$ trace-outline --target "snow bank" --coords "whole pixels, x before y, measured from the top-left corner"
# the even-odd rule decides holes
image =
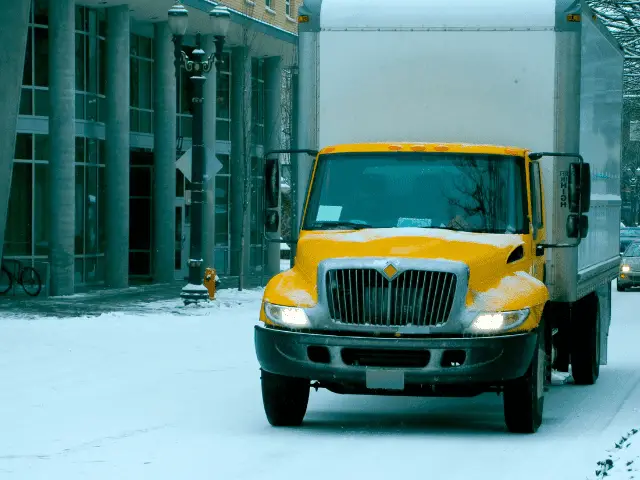
[[[160,312],[181,315],[181,314],[194,315],[212,315],[214,310],[221,310],[247,306],[251,308],[256,308],[256,317],[258,314],[258,310],[264,291],[263,287],[256,289],[248,289],[240,291],[236,289],[226,289],[218,290],[213,301],[200,302],[197,304],[184,305],[182,299],[178,298],[170,300],[143,304],[144,308],[142,314],[146,313],[153,314]]]
[[[160,318],[164,316],[177,316],[218,317],[223,311],[225,320],[234,315],[229,310],[237,310],[243,314],[253,312],[257,318],[264,291],[263,288],[240,290],[234,289],[226,289],[218,290],[213,301],[203,301],[196,304],[184,305],[183,300],[179,297],[180,291],[176,292],[175,298],[149,302],[142,298],[137,300],[121,301],[116,300],[111,304],[105,305],[103,309],[99,307],[94,307],[105,313],[98,315],[94,313],[88,313],[84,315],[73,316],[74,320],[128,320],[132,318],[151,317]],[[50,317],[40,317],[35,313],[13,312],[0,312],[0,320],[7,321],[23,320],[40,321],[47,319],[63,320],[67,319],[65,315]]]
[[[594,479],[601,479],[605,478],[613,480],[632,479],[637,477],[640,470],[640,437],[638,429],[633,428],[619,439],[609,451],[606,459],[598,461]]]

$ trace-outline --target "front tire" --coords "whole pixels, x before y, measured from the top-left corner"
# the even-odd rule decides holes
[[[272,426],[282,426],[286,427],[301,426],[307,409],[310,391],[310,380],[288,377],[274,374],[261,370],[261,380],[263,404],[267,419]]]
[[[544,323],[541,322],[538,331],[536,349],[530,366],[525,376],[506,385],[504,391],[504,415],[507,428],[511,433],[536,433],[542,423],[545,388],[550,376],[550,366],[546,347],[547,337]]]
[[[591,294],[578,302],[575,314],[571,320],[571,329],[572,333],[571,344],[571,368],[574,381],[576,385],[591,385],[595,384],[599,376],[599,352],[600,348],[599,327],[600,320],[599,303],[597,296],[595,294]]]

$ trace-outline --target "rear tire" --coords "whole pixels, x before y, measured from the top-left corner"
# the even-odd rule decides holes
[[[269,423],[273,426],[282,426],[286,427],[301,426],[307,409],[310,390],[310,380],[287,377],[270,373],[262,370],[261,377],[262,394],[264,409]]]
[[[576,385],[594,385],[599,377],[599,355],[600,349],[599,326],[600,321],[599,302],[596,294],[591,294],[577,302],[575,315],[572,315],[571,326],[572,335],[571,342],[571,359],[572,375]]]
[[[529,368],[525,376],[506,385],[504,389],[504,416],[507,429],[513,433],[536,433],[542,423],[544,404],[545,387],[550,378],[550,366],[546,344],[548,340],[543,319],[538,329],[536,348]]]

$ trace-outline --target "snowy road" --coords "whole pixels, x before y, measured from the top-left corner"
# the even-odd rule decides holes
[[[312,392],[306,423],[301,429],[274,429],[267,424],[261,405],[258,368],[253,349],[253,327],[257,310],[258,294],[222,291],[220,304],[181,314],[178,301],[153,304],[145,316],[110,315],[89,319],[1,319],[0,329],[0,479],[222,479],[384,479],[413,477],[459,479],[484,478],[564,480],[594,478],[597,461],[606,458],[605,450],[640,421],[640,318],[640,293],[614,293],[614,314],[610,340],[609,365],[602,368],[599,383],[593,387],[555,386],[547,398],[543,428],[534,436],[509,435],[504,429],[501,398],[490,394],[473,399],[424,399],[339,396],[326,392]]]

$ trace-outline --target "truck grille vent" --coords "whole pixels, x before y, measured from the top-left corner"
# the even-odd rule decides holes
[[[457,277],[454,273],[414,270],[404,271],[390,281],[376,269],[338,269],[328,271],[326,275],[328,306],[331,317],[334,321],[345,324],[369,326],[439,326],[447,322],[450,314],[455,296]]]

